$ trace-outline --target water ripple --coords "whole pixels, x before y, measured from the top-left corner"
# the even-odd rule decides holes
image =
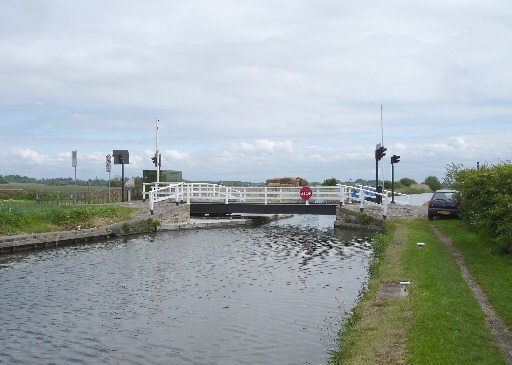
[[[155,238],[141,237],[2,257],[0,267],[2,296],[0,300],[0,362],[33,364],[44,363],[111,363],[138,364],[142,363],[197,364],[252,363],[258,364],[307,363],[324,363],[328,348],[332,348],[339,323],[345,311],[352,306],[366,279],[366,266],[370,253],[367,241],[360,232],[339,232],[332,229],[332,219],[304,216],[259,227],[160,233]]]

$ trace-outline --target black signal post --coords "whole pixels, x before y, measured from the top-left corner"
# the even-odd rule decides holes
[[[378,193],[382,193],[382,187],[379,186],[378,175],[378,164],[381,159],[386,155],[387,148],[386,148],[379,143],[376,147],[375,153],[376,165],[376,192]],[[380,204],[382,201],[382,196],[380,195],[376,195],[376,203]]]
[[[125,164],[129,164],[129,154],[128,150],[114,150],[113,152],[114,160],[114,164],[121,164],[122,166],[122,194],[121,201],[124,202],[124,192],[125,188],[124,179],[124,166]]]
[[[121,161],[122,169],[122,180],[121,178],[122,184],[122,194],[121,201],[123,202],[125,201],[124,198],[125,183],[124,182],[124,159],[122,155],[119,158],[120,163]]]
[[[400,160],[400,156],[396,155],[394,155],[391,157],[392,173],[392,201],[391,203],[395,204],[394,197],[394,164],[399,162]]]

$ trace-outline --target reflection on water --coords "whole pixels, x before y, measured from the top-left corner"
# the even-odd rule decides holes
[[[0,268],[2,296],[0,300],[0,362],[19,363],[121,363],[220,364],[243,363],[266,364],[316,364],[325,362],[328,349],[334,346],[335,335],[344,311],[351,308],[365,282],[369,248],[363,233],[333,230],[333,217],[296,216],[290,219],[254,228],[224,229],[160,233],[153,237],[144,237],[3,257]]]

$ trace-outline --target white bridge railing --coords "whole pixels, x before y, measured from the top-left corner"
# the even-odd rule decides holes
[[[374,187],[341,185],[331,186],[311,186],[312,194],[311,199],[305,202],[300,196],[301,187],[230,187],[216,184],[204,183],[171,183],[162,182],[158,183],[143,183],[143,200],[149,199],[150,212],[154,212],[154,204],[166,200],[190,204],[192,202],[222,202],[226,204],[233,203],[259,203],[264,204],[287,203],[300,203],[307,204],[311,201],[318,204],[323,203],[359,203],[361,208],[367,205],[376,205],[375,196],[381,196],[385,216],[387,211],[387,206],[391,201],[391,192],[386,190],[382,193],[376,193]],[[395,196],[401,196],[401,204],[408,204],[409,195],[395,193]]]

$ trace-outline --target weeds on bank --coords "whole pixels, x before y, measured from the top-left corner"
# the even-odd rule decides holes
[[[361,299],[357,306],[346,316],[341,324],[341,329],[339,334],[340,338],[340,345],[338,350],[329,350],[330,357],[329,363],[334,364],[341,364],[348,358],[353,356],[353,354],[359,352],[362,345],[360,341],[355,342],[360,332],[362,323],[365,319],[368,308],[368,300],[375,297],[377,288],[372,279],[375,279],[383,262],[383,257],[391,241],[396,225],[386,222],[384,226],[384,233],[379,233],[375,235],[371,243],[373,251],[373,257],[370,263],[369,268],[370,281],[366,293],[361,293]]]

